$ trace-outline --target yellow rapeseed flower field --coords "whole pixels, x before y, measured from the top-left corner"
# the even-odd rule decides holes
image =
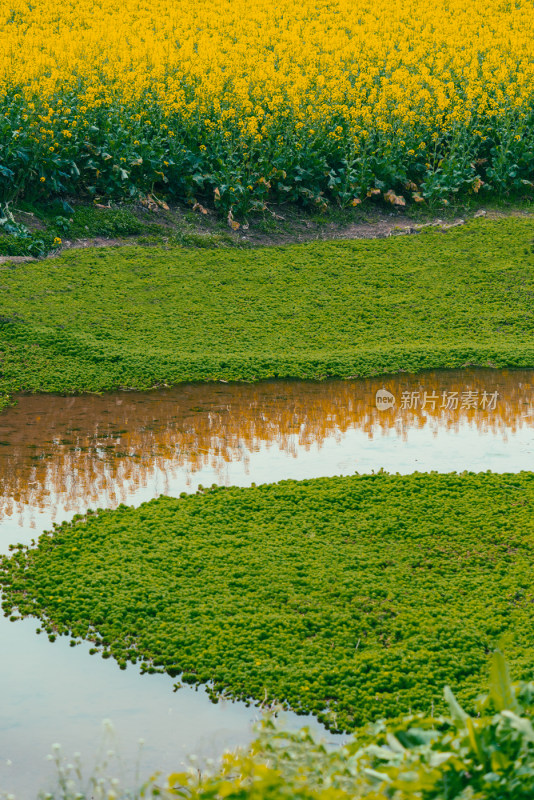
[[[87,191],[113,197],[155,190],[183,200],[202,199],[243,213],[277,199],[324,205],[331,200],[347,206],[379,193],[397,204],[409,199],[446,200],[452,193],[520,189],[533,179],[534,2],[527,0],[392,0],[387,3],[374,0],[195,0],[13,0],[0,4],[0,200],[30,192]]]

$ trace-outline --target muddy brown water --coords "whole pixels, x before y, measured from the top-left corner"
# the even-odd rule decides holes
[[[391,472],[485,470],[504,472],[534,469],[534,370],[505,371],[470,369],[352,381],[187,385],[155,392],[68,397],[35,395],[19,397],[17,405],[0,414],[0,551],[6,552],[10,543],[29,542],[52,525],[89,508],[113,507],[122,502],[135,505],[163,493],[175,495],[214,483],[240,485],[387,469]],[[168,772],[180,766],[188,752],[216,758],[224,748],[247,743],[257,711],[241,703],[210,704],[206,693],[187,688],[172,693],[173,680],[163,675],[141,676],[132,665],[124,673],[112,662],[89,656],[85,644],[71,649],[64,638],[51,645],[45,637],[35,635],[36,620],[11,623],[0,617],[0,790],[30,798],[51,783],[54,770],[45,758],[53,742],[60,742],[69,758],[77,750],[90,768],[99,743],[102,718],[111,718],[116,730],[115,749],[121,753],[125,780],[131,782],[141,737],[145,740],[141,757],[142,776],[156,768]],[[294,726],[309,722],[322,731],[318,723],[288,714],[284,722]]]

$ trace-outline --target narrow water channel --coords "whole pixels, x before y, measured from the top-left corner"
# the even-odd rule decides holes
[[[0,415],[0,551],[7,552],[10,543],[28,542],[53,525],[87,509],[140,503],[163,493],[173,495],[215,483],[240,485],[386,469],[391,472],[485,470],[502,472],[534,469],[534,371],[505,371],[469,369],[380,378],[366,381],[270,382],[253,385],[187,385],[150,393],[134,392],[76,397],[26,396]],[[131,664],[124,673],[115,663],[88,655],[88,644],[70,648],[65,638],[51,645],[45,637],[35,635],[36,621],[11,622],[0,617],[0,789],[28,799],[50,782],[53,770],[45,758],[53,742],[60,742],[69,756],[78,750],[90,767],[100,740],[102,719],[111,718],[116,730],[116,747],[123,756],[126,781],[132,777],[141,737],[145,740],[141,757],[141,772],[175,770],[190,752],[213,758],[225,748],[247,743],[257,711],[241,703],[210,704],[206,693],[188,688],[172,693],[173,680],[163,675],[141,676]],[[289,714],[287,724],[298,725],[308,721]]]

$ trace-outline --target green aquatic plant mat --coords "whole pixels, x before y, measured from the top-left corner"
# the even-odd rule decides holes
[[[534,223],[526,217],[492,221],[480,219],[445,232],[432,230],[416,235],[377,240],[321,242],[240,251],[128,247],[68,251],[57,258],[39,262],[0,265],[0,395],[20,391],[98,391],[121,387],[147,388],[158,384],[197,380],[255,380],[274,377],[313,378],[361,376],[406,370],[474,365],[534,367]]]
[[[353,476],[286,482],[249,488],[215,488],[179,498],[161,497],[135,509],[126,507],[78,516],[40,537],[36,546],[20,546],[0,563],[4,613],[40,616],[51,638],[62,633],[93,639],[105,658],[112,654],[124,669],[129,659],[146,669],[162,669],[186,683],[208,683],[212,698],[223,692],[242,699],[276,700],[302,712],[312,712],[335,729],[352,729],[372,719],[440,708],[443,684],[449,684],[468,705],[478,693],[487,674],[488,654],[502,642],[517,677],[531,676],[534,663],[534,572],[531,565],[534,536],[534,472],[512,474],[472,473]]]

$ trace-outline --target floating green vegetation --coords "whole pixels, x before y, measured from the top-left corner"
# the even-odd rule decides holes
[[[406,370],[477,365],[530,367],[534,365],[534,284],[533,223],[525,217],[495,221],[478,220],[445,233],[430,230],[417,236],[372,240],[322,242],[247,250],[229,249],[202,251],[177,247],[133,247],[68,251],[57,258],[38,263],[0,265],[0,395],[21,391],[98,391],[121,387],[143,388],[192,380],[255,380],[274,377],[315,378],[361,376]]]
[[[350,476],[240,488],[214,488],[177,499],[163,496],[136,509],[127,507],[81,515],[41,536],[35,547],[18,546],[0,565],[4,613],[15,620],[18,614],[39,616],[51,640],[61,634],[94,640],[92,652],[115,658],[123,669],[130,660],[148,671],[163,670],[189,684],[207,684],[212,699],[221,693],[247,700],[277,700],[300,712],[311,712],[334,729],[352,729],[370,720],[440,707],[443,684],[450,684],[462,700],[470,704],[483,684],[489,652],[502,640],[518,677],[532,674],[534,576],[532,572],[534,473],[496,474],[484,473]]]

